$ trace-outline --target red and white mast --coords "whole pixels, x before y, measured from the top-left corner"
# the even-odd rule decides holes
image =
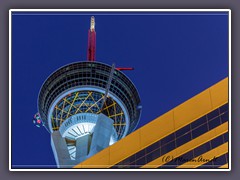
[[[88,45],[87,60],[90,61],[95,61],[96,57],[96,39],[95,24],[95,19],[93,15],[91,18],[90,28],[88,32]]]
[[[96,38],[95,23],[95,19],[93,15],[91,18],[90,24],[90,28],[88,32],[88,43],[87,60],[90,61],[95,61],[96,59]],[[127,70],[133,70],[133,68],[131,67],[116,67],[118,68],[114,68],[120,71]]]

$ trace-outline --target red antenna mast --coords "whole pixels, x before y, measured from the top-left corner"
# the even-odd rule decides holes
[[[94,16],[91,17],[90,28],[88,32],[88,43],[87,60],[90,61],[95,61],[96,57],[96,37],[95,24],[95,20]],[[114,68],[120,71],[127,70],[132,70],[135,68],[129,67],[116,67],[118,68]]]
[[[90,28],[88,32],[88,45],[87,60],[90,61],[95,61],[96,57],[96,39],[95,24],[95,19],[93,15],[91,18]]]

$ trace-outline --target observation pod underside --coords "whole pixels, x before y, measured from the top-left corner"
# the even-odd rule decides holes
[[[86,61],[88,62],[79,62],[70,64],[62,67],[49,76],[47,80],[44,83],[40,91],[38,99],[38,110],[46,128],[52,132],[60,129],[62,124],[78,114],[83,114],[87,115],[92,114],[96,115],[103,114],[113,120],[113,125],[116,132],[116,140],[119,140],[134,130],[138,123],[141,112],[141,108],[139,95],[133,83],[120,71],[114,68],[112,76],[111,75],[112,67],[103,63]],[[68,134],[68,139],[75,138],[92,132],[94,127],[94,122],[90,122],[89,116],[87,116],[89,120],[85,121],[82,121],[81,125],[71,129]],[[112,78],[110,81],[110,75]]]

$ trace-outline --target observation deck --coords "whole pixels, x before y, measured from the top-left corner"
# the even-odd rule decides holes
[[[134,85],[129,79],[129,78],[120,71],[114,68],[112,71],[113,67],[99,62],[91,61],[86,61],[82,62],[77,62],[62,67],[51,74],[43,84],[39,93],[38,102],[38,111],[45,126],[50,132],[58,130],[64,122],[71,117],[81,113],[103,114],[113,120],[113,125],[116,131],[118,140],[130,133],[135,129],[139,121],[141,111],[140,98],[137,90]],[[72,133],[72,137],[82,135],[86,132],[90,133],[94,126],[94,124],[87,124],[89,125],[76,128]]]

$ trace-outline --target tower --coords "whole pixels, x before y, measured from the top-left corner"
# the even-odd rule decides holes
[[[95,61],[96,45],[95,18],[91,16],[91,23],[88,35],[88,42],[87,61],[76,62],[63,66],[51,74],[44,82],[40,90],[38,100],[38,115],[46,129],[51,133],[51,144],[56,162],[59,168],[71,167],[83,161],[88,158],[124,137],[135,129],[139,121],[141,110],[140,98],[137,89],[131,81],[121,70],[131,70],[134,68],[116,68],[115,64],[109,65]]]

